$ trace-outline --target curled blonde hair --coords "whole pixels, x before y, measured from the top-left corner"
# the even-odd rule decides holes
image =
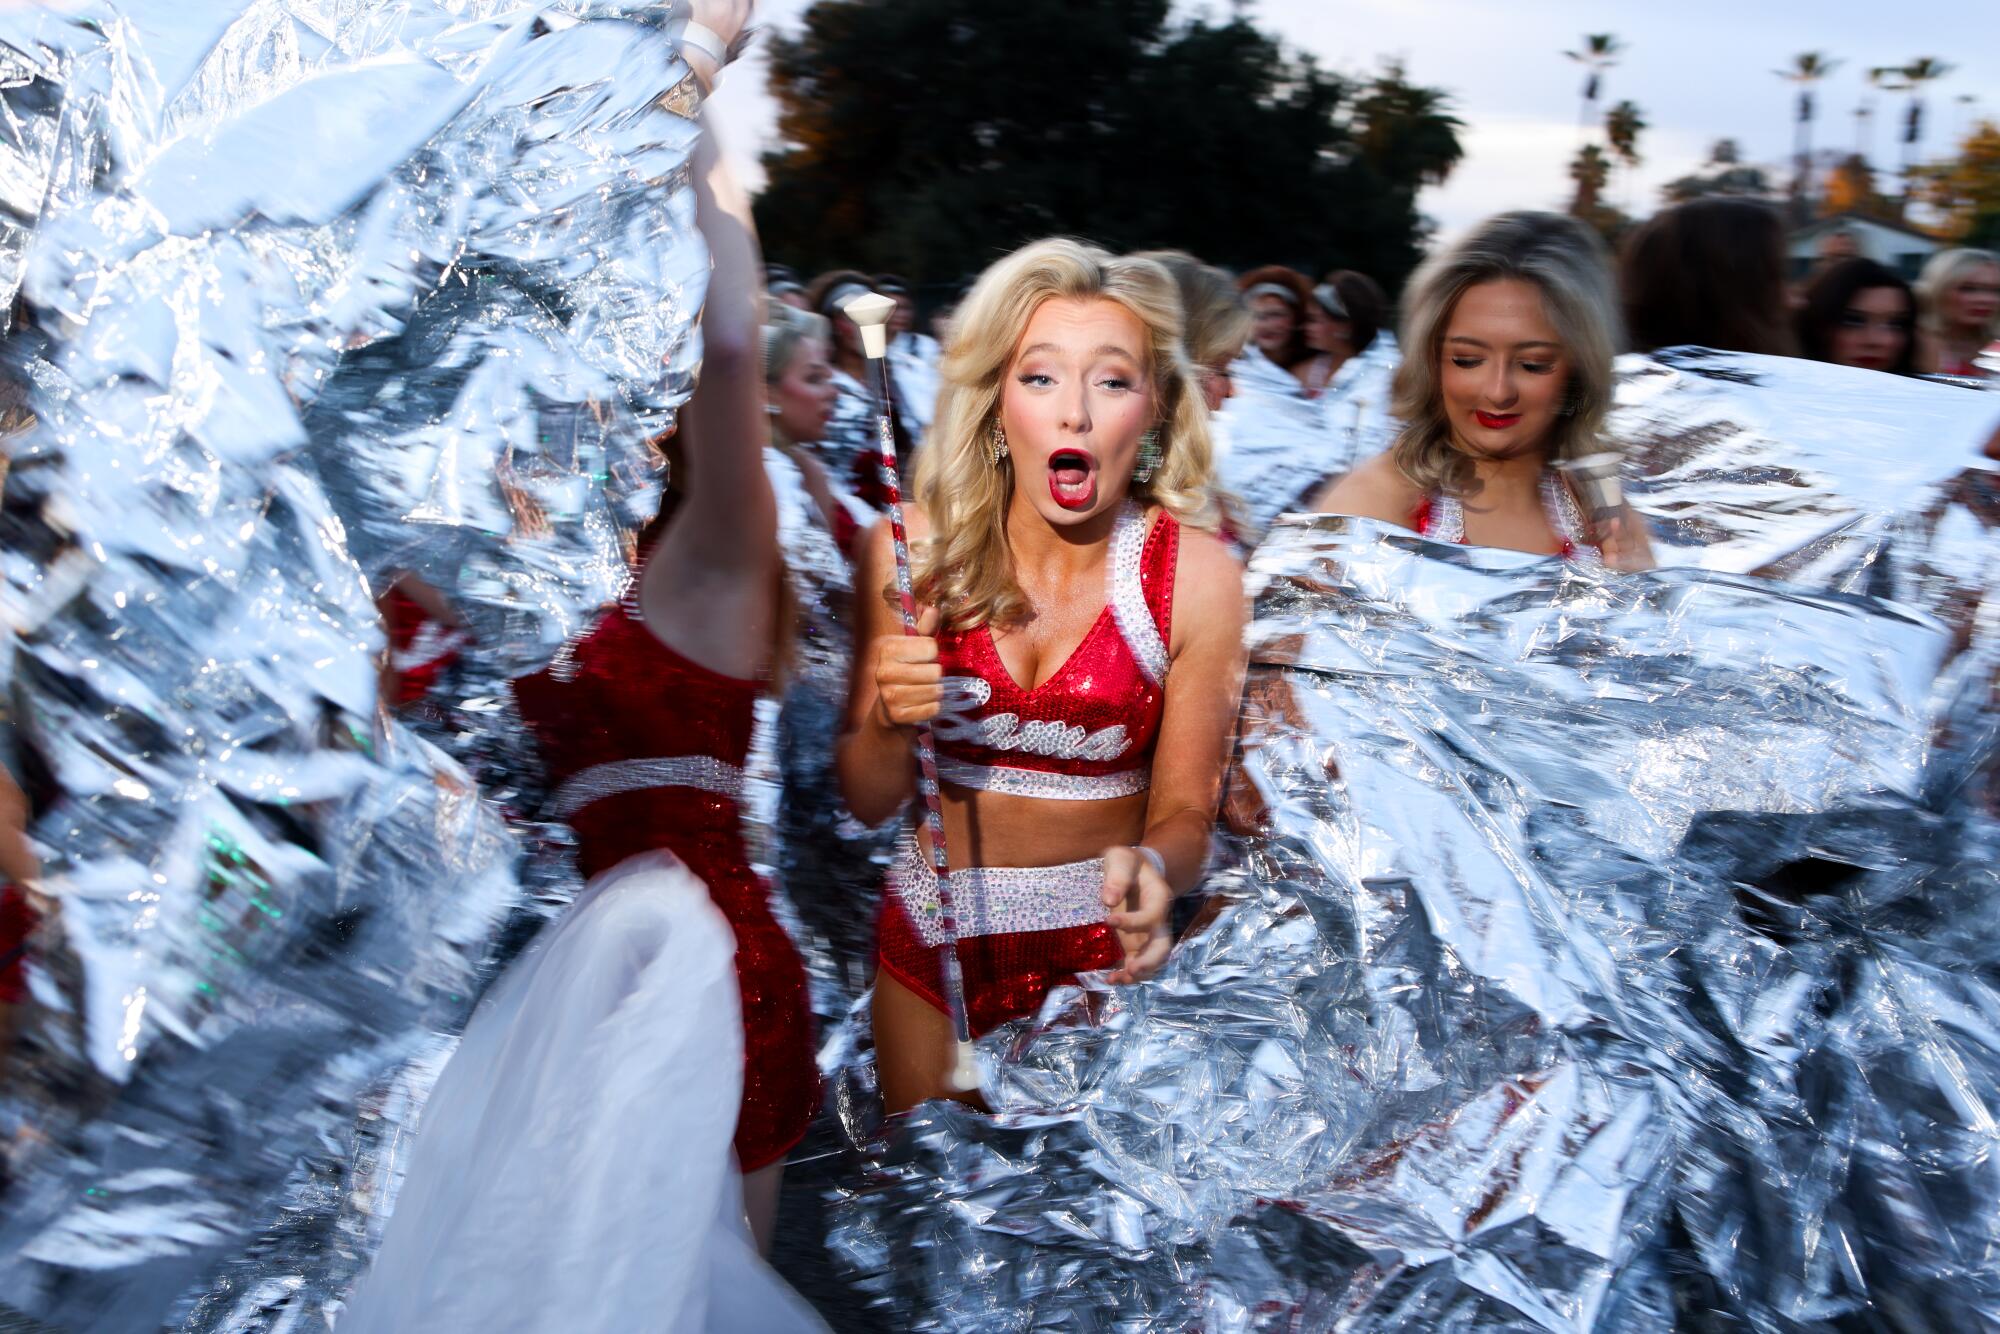
[[[1405,423],[1391,450],[1401,472],[1421,491],[1465,495],[1477,489],[1472,460],[1455,446],[1441,388],[1439,366],[1450,318],[1466,290],[1486,282],[1513,279],[1533,284],[1571,362],[1564,415],[1558,417],[1547,446],[1551,463],[1604,450],[1599,431],[1613,396],[1613,360],[1624,336],[1606,253],[1595,233],[1573,218],[1546,212],[1516,211],[1497,215],[1419,268],[1407,294],[1401,333],[1403,357],[1393,379],[1392,411]]]
[[[1132,312],[1147,332],[1146,371],[1154,390],[1161,435],[1162,460],[1149,481],[1130,484],[1133,499],[1163,508],[1184,524],[1207,529],[1214,525],[1211,487],[1212,452],[1205,406],[1182,348],[1183,320],[1175,282],[1157,263],[1118,256],[1065,238],[1030,244],[989,267],[958,308],[941,365],[942,384],[936,417],[917,461],[914,492],[929,518],[931,534],[912,554],[919,599],[939,607],[952,630],[1017,623],[1030,607],[1015,577],[1005,526],[1014,480],[1012,459],[993,462],[988,447],[1006,374],[1035,311],[1048,299],[1109,300]]]
[[[1940,251],[1927,261],[1913,287],[1917,300],[1920,330],[1933,338],[1944,337],[1947,332],[1942,325],[1941,308],[1944,295],[1970,269],[1983,266],[2000,266],[2000,256],[1991,251],[1967,248]],[[2000,330],[2000,316],[1996,316],[1981,330],[1979,338],[1982,343],[1990,341]]]

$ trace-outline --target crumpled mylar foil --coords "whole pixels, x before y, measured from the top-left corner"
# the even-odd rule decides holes
[[[1216,448],[1216,473],[1237,539],[1246,551],[1255,548],[1279,514],[1308,506],[1321,486],[1388,447],[1400,425],[1390,412],[1393,373],[1400,359],[1395,339],[1384,330],[1360,355],[1350,358],[1326,389],[1314,398],[1306,398],[1297,379],[1252,348],[1232,365],[1233,394],[1211,420]]]
[[[33,326],[6,349],[38,422],[12,444],[0,543],[10,644],[7,700],[37,797],[46,922],[32,956],[29,1031],[0,1088],[9,1147],[0,1194],[0,1301],[60,1326],[101,1330],[321,1328],[392,1195],[410,1122],[523,902],[521,849],[493,794],[525,785],[502,700],[505,677],[540,666],[623,580],[630,529],[653,511],[656,467],[646,444],[690,388],[706,264],[685,179],[697,98],[675,40],[684,9],[614,0],[235,0],[211,5],[132,0],[0,15],[0,292],[27,296]],[[457,694],[426,740],[377,708],[382,631],[375,599],[405,574],[431,585],[472,636]]]
[[[1926,610],[1938,580],[1976,586],[1995,556],[1993,476],[1973,464],[2000,398],[1804,366],[1714,357],[1635,364],[1617,429],[1706,470],[1635,469],[1641,508],[1703,522],[1753,570],[1842,528],[1853,540],[1790,583],[1695,563],[1636,577],[1590,572],[1554,559],[1437,544],[1394,528],[1337,516],[1281,520],[1253,562],[1252,666],[1226,815],[1236,833],[1208,888],[1213,911],[1150,984],[1116,989],[1089,978],[983,1044],[994,1116],[930,1104],[890,1130],[838,1204],[834,1246],[884,1307],[943,1330],[1972,1329],[2000,1324],[2000,907],[1994,796],[1996,615],[1976,604],[1969,626]],[[1804,476],[1828,479],[1793,521],[1780,523]],[[1836,422],[1794,416],[1838,390]]]
[[[826,525],[795,461],[773,446],[764,457],[775,495],[786,582],[793,606],[782,691],[769,726],[759,730],[752,752],[764,751],[773,778],[767,817],[755,812],[747,820],[753,827],[768,822],[775,885],[808,972],[814,1014],[824,1030],[837,1024],[867,989],[873,966],[877,896],[901,830],[900,816],[870,828],[853,815],[839,794],[835,747],[844,721],[854,655],[855,591],[851,569]]]

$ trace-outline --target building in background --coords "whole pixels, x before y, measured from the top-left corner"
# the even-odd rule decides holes
[[[1842,213],[1825,217],[1790,233],[1787,244],[1790,272],[1794,279],[1802,278],[1821,258],[1841,258],[1851,254],[1875,260],[1914,280],[1929,257],[1943,247],[1943,243],[1924,233],[1899,224],[1856,213]],[[1852,242],[1852,249],[1845,248],[1842,235]]]

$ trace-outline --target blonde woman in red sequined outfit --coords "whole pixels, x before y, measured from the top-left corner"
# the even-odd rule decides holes
[[[945,384],[908,515],[924,634],[905,638],[888,597],[861,598],[856,667],[838,760],[843,792],[862,821],[882,821],[917,794],[912,731],[929,720],[936,736],[969,1017],[975,1033],[1035,1011],[1048,991],[1083,970],[1109,969],[1112,982],[1140,982],[1167,956],[1169,900],[1198,881],[1208,846],[1241,688],[1244,610],[1240,566],[1209,530],[1209,438],[1202,394],[1182,351],[1180,305],[1171,279],[1157,265],[1054,240],[1031,245],[989,269],[961,307],[941,369]],[[873,1016],[880,1085],[891,1113],[946,1094],[954,1047],[943,999],[936,894],[923,833],[911,830],[884,896]],[[894,558],[885,526],[866,541],[856,589],[888,590]]]

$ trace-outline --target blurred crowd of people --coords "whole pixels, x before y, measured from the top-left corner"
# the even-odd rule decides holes
[[[1623,330],[1619,351],[1647,352],[1681,346],[1795,357],[1874,371],[1984,382],[2000,375],[2000,255],[1980,249],[1947,249],[1932,256],[1915,280],[1857,253],[1851,232],[1833,230],[1805,275],[1789,277],[1782,217],[1775,207],[1753,200],[1716,197],[1666,208],[1625,236],[1613,263]],[[1179,251],[1140,255],[1168,269],[1182,297],[1186,353],[1215,421],[1216,468],[1231,531],[1246,549],[1272,518],[1388,443],[1399,423],[1391,403],[1399,360],[1396,305],[1370,275],[1338,268],[1318,280],[1280,263],[1232,274]],[[925,438],[940,385],[940,360],[963,287],[942,292],[925,307],[911,283],[896,275],[837,269],[807,281],[780,263],[767,269],[769,298],[802,313],[802,355],[772,386],[787,406],[780,434],[868,508],[880,508],[872,408],[858,332],[839,312],[843,301],[870,287],[896,299],[889,359],[895,440],[903,459]],[[853,535],[843,518],[843,544]]]
[[[1233,274],[1176,250],[1117,257],[1072,241],[1037,241],[929,306],[902,276],[840,268],[807,278],[759,258],[748,211],[707,145],[700,221],[714,257],[701,381],[668,440],[666,502],[636,544],[632,585],[547,671],[515,681],[515,702],[540,748],[591,886],[479,1015],[442,1083],[379,1267],[345,1328],[410,1328],[470,1298],[479,1284],[440,1285],[424,1271],[437,1254],[512,1279],[484,1296],[529,1301],[540,1243],[513,1252],[466,1224],[465,1181],[503,1179],[508,1134],[558,1105],[578,1132],[514,1192],[561,1194],[596,1152],[656,1184],[676,1169],[646,1105],[572,1106],[574,1092],[663,1060],[611,982],[670,1010],[679,999],[733,1037],[701,1057],[743,1069],[727,1100],[741,1115],[711,1146],[743,1174],[718,1187],[734,1272],[764,1283],[753,1253],[772,1236],[784,1165],[821,1103],[811,1030],[874,985],[874,1044],[887,1111],[976,1092],[951,1082],[953,1043],[1024,1016],[1080,971],[1134,984],[1157,970],[1174,940],[1173,902],[1204,876],[1244,678],[1242,564],[1279,513],[1305,507],[1380,521],[1446,541],[1542,554],[1621,571],[1651,566],[1645,525],[1589,472],[1615,392],[1614,357],[1687,345],[1975,382],[2000,377],[2000,257],[1969,248],[1938,253],[1914,282],[1874,260],[1831,252],[1794,284],[1774,208],[1717,198],[1670,207],[1632,231],[1615,256],[1579,221],[1548,213],[1504,213],[1438,249],[1396,300],[1370,275],[1342,267],[1317,278],[1279,263]],[[843,994],[810,998],[798,943],[781,927],[740,833],[757,697],[779,700],[776,878],[815,948],[830,952]],[[383,595],[393,707],[417,706],[453,653],[474,651],[435,592],[409,582]],[[1034,891],[994,920],[948,924],[927,841],[946,830],[968,884]],[[16,1003],[34,918],[13,887],[0,894],[0,1043]],[[26,799],[0,773],[0,874],[33,881]],[[860,298],[888,296],[886,401],[877,401]],[[604,1217],[571,1217],[579,1246],[641,1225],[626,1203],[596,1201]],[[880,522],[896,493],[883,465],[884,434],[911,492],[908,544]],[[632,957],[634,940],[683,940],[710,930],[722,954]],[[690,989],[716,957],[733,960],[740,998]],[[920,778],[910,751],[920,727],[937,731],[941,780]],[[913,582],[910,634],[885,596],[902,561]],[[787,1329],[815,1319],[776,1290],[759,1309]],[[551,1039],[553,1016],[596,1028],[589,1053]],[[678,1297],[637,1285],[620,1297],[635,1312]],[[908,815],[928,796],[940,807],[927,827]]]

